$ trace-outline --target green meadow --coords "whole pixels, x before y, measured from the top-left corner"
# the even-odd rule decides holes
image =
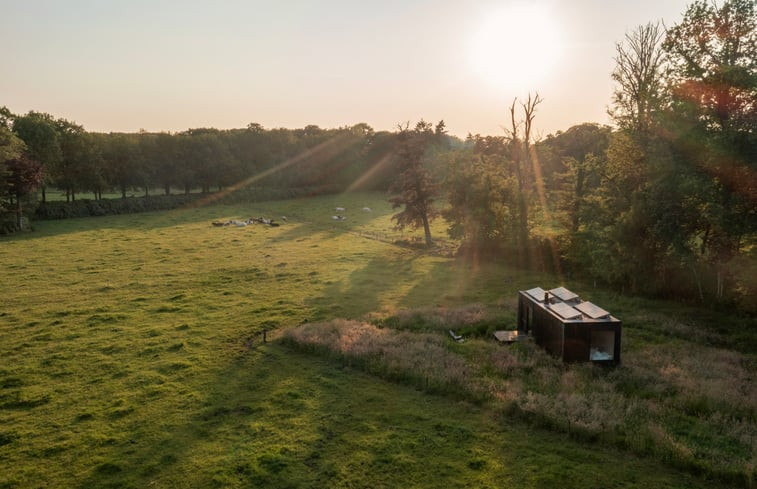
[[[0,488],[57,487],[296,487],[689,488],[753,486],[755,469],[754,318],[617,295],[566,279],[453,257],[454,243],[445,238],[444,222],[433,224],[438,248],[429,252],[418,246],[422,234],[394,231],[390,206],[381,194],[352,194],[234,206],[208,205],[168,212],[37,222],[34,232],[0,238],[0,266],[3,288],[0,304]],[[490,340],[493,329],[514,329],[516,290],[565,284],[623,319],[623,365],[616,370],[558,364],[528,345],[503,346]],[[393,359],[379,335],[422,355],[422,345],[439,352],[440,364],[425,364]],[[212,222],[258,217],[275,218],[280,226],[213,227]],[[350,319],[374,336],[358,352],[352,330],[335,320]],[[602,426],[574,421],[593,409]],[[449,328],[465,333],[466,343],[449,341]],[[612,422],[637,415],[639,438],[629,437],[636,421]],[[331,220],[337,206],[345,208],[345,221]],[[579,400],[572,392],[600,392]]]

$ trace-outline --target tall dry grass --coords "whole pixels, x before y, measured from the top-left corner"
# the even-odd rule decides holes
[[[444,338],[434,334],[419,334],[380,328],[368,323],[346,320],[335,320],[330,322],[306,324],[287,331],[284,336],[288,342],[301,348],[313,350],[339,357],[349,365],[359,367],[389,379],[407,381],[433,392],[465,392],[469,395],[474,393],[470,387],[476,378],[474,368],[460,356],[449,351]]]
[[[439,308],[421,322],[418,310],[407,314],[401,327],[420,324],[434,325],[430,332],[414,332],[376,326],[365,322],[341,320],[303,325],[286,332],[286,340],[299,348],[333,356],[348,364],[389,379],[409,383],[436,393],[462,396],[477,402],[486,401],[507,414],[537,425],[564,432],[581,439],[599,441],[663,459],[674,465],[750,487],[754,484],[757,441],[755,422],[757,399],[754,390],[754,360],[737,352],[687,343],[649,344],[625,354],[623,366],[611,369],[585,364],[565,365],[529,342],[505,346],[486,339],[469,338],[462,345],[451,341],[445,330],[466,325],[461,317],[473,322],[486,316],[480,307],[455,310],[447,318]]]

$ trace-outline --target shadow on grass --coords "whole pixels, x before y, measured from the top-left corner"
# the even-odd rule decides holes
[[[161,419],[146,419],[144,424],[134,424],[132,433],[124,435],[129,442],[99,450],[98,462],[78,487],[145,487],[149,485],[193,487],[331,487],[339,486],[399,487],[415,480],[433,478],[436,468],[425,464],[428,444],[423,438],[432,436],[443,451],[454,450],[458,452],[442,455],[450,473],[459,473],[469,463],[478,471],[482,462],[476,457],[464,458],[473,438],[471,430],[449,424],[447,412],[437,419],[420,407],[425,403],[423,394],[377,380],[356,372],[345,371],[339,366],[290,351],[275,343],[255,347],[232,358],[228,367],[209,383],[200,407],[187,413],[171,413],[170,419],[186,419],[184,424],[160,426]]]
[[[232,354],[226,368],[212,376],[197,407],[134,422],[119,444],[92,448],[97,461],[79,487],[378,487],[604,487],[623,482],[624,487],[716,487],[662,466],[657,462],[635,458],[621,452],[584,445],[555,434],[511,424],[487,411],[385,382],[334,363],[296,352],[276,342]]]
[[[404,282],[412,279],[413,255],[399,255],[391,257],[379,257],[371,259],[365,266],[354,271],[344,280],[332,283],[326,286],[321,295],[308,299],[307,304],[313,311],[312,321],[319,321],[339,317],[353,318],[377,311],[382,308],[382,295],[396,290],[402,287]]]

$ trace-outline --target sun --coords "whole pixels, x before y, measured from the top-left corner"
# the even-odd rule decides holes
[[[535,4],[515,3],[490,13],[481,23],[479,28],[471,38],[470,51],[470,61],[472,70],[484,81],[499,90],[509,90],[524,91],[538,90],[542,84],[548,80],[561,56],[561,45],[559,31],[552,12],[543,5]]]

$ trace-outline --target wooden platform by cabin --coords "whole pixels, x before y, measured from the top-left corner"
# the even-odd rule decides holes
[[[496,332],[495,330],[494,335],[497,340],[504,343],[511,343],[529,338],[529,335],[518,331],[501,330]]]

